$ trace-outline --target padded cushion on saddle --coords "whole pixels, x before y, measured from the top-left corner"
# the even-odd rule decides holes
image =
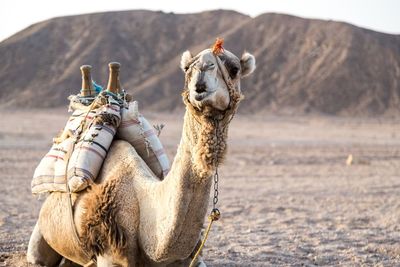
[[[110,146],[120,122],[120,108],[118,103],[109,103],[94,110],[89,111],[75,110],[69,119],[60,137],[56,138],[57,142],[53,144],[50,150],[40,162],[35,170],[31,184],[32,194],[38,194],[55,191],[62,192],[68,192],[67,183],[71,192],[77,192],[86,188],[90,183],[96,179],[108,150]]]
[[[170,168],[169,160],[153,126],[148,122],[144,116],[139,113],[137,101],[128,102],[128,107],[122,109],[121,114],[122,120],[117,132],[117,137],[130,143],[153,172],[158,178],[163,179],[167,174]]]
[[[120,103],[109,101],[108,103],[92,110],[86,109],[76,109],[70,117],[60,137],[55,138],[51,149],[43,158],[35,170],[31,185],[33,194],[38,194],[55,191],[62,192],[68,192],[67,184],[71,192],[77,192],[83,190],[96,179],[109,148],[115,135],[119,138],[130,143],[157,177],[163,179],[169,171],[170,165],[168,158],[155,130],[151,125],[138,111],[137,101],[124,103],[124,107],[120,108]]]

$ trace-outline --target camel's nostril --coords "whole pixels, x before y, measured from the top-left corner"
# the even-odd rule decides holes
[[[203,82],[199,83],[196,83],[196,84],[195,88],[196,87],[195,91],[198,93],[202,93],[206,91],[206,84]]]

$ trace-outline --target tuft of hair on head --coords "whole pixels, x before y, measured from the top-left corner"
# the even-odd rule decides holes
[[[223,46],[224,42],[224,39],[218,37],[215,42],[211,49],[214,55],[218,55],[222,53],[224,50]]]

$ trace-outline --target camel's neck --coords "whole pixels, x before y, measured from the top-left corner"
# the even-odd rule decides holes
[[[187,166],[192,173],[191,178],[192,182],[199,184],[206,182],[214,172],[219,163],[223,160],[226,150],[227,129],[226,125],[223,125],[220,121],[194,113],[196,111],[192,108],[188,108],[185,114],[184,123],[181,141],[179,148],[182,148],[186,150],[190,156],[190,166]]]
[[[149,256],[158,261],[173,260],[189,256],[198,240],[207,210],[209,200],[209,196],[212,178],[217,162],[221,160],[225,152],[226,143],[226,127],[216,126],[213,121],[191,113],[189,108],[185,114],[183,130],[181,141],[170,172],[165,179],[157,188],[155,198],[159,201],[154,208],[156,216],[154,218],[155,224],[157,244],[152,248],[148,247],[151,251]]]

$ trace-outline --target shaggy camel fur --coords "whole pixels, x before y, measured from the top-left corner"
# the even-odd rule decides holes
[[[95,184],[91,188],[78,195],[73,194],[74,210],[74,221],[81,243],[76,242],[68,210],[68,194],[52,193],[43,204],[37,224],[31,238],[28,250],[28,261],[56,267],[60,255],[81,265],[87,264],[92,256],[97,260],[97,266],[187,266],[190,261],[190,256],[198,242],[207,208],[214,169],[222,160],[226,152],[226,142],[228,126],[241,98],[240,78],[249,74],[255,69],[255,58],[246,52],[240,60],[226,49],[216,56],[211,49],[206,49],[193,58],[188,50],[182,55],[181,66],[187,76],[182,98],[186,106],[182,136],[171,170],[163,181],[157,179],[132,146],[124,141],[114,141]],[[234,87],[228,87],[226,83],[231,83]]]

